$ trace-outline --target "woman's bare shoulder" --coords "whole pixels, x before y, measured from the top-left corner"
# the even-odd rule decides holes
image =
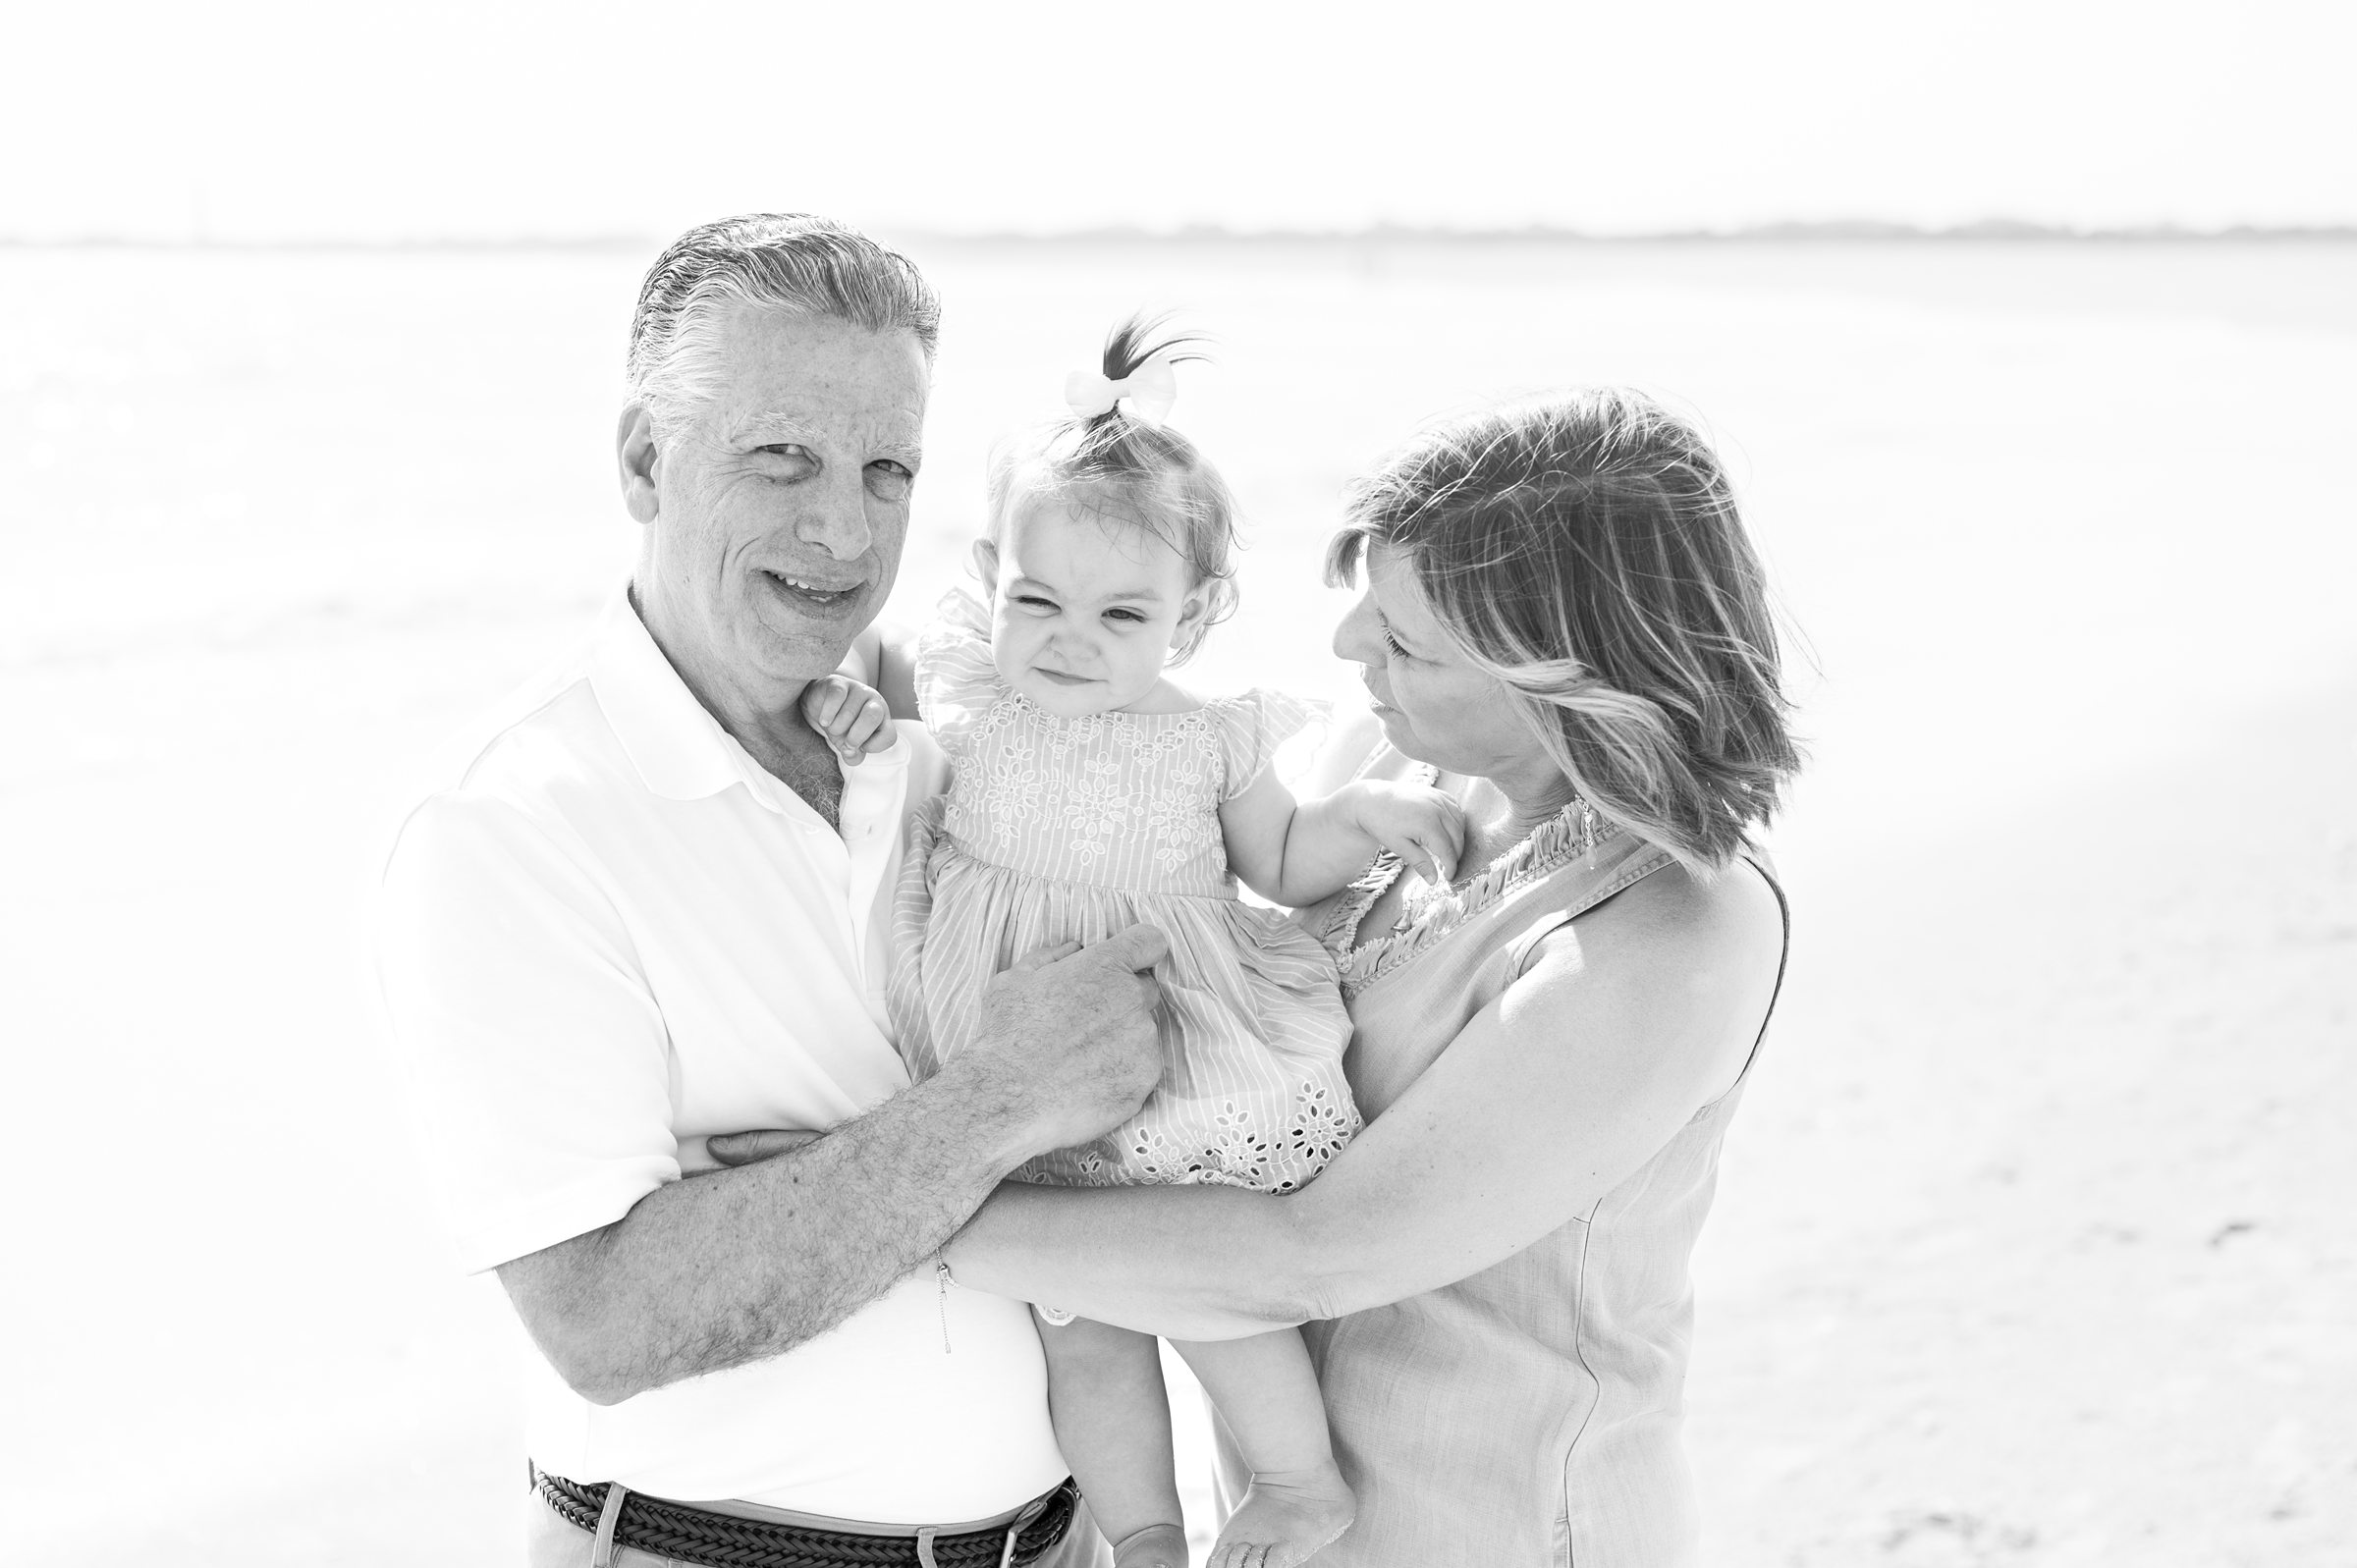
[[[1782,903],[1763,873],[1747,860],[1739,859],[1716,875],[1703,877],[1674,862],[1645,876],[1578,920],[1578,924],[1600,934],[1611,932],[1629,946],[1668,963],[1685,963],[1699,958],[1781,954],[1785,937]]]
[[[1645,1054],[1673,1040],[1700,1045],[1691,1063],[1706,1100],[1724,1090],[1748,1054],[1780,982],[1784,946],[1783,916],[1778,895],[1757,868],[1741,861],[1707,879],[1673,863],[1652,873],[1541,942],[1523,977],[1508,993],[1514,1018],[1523,1030],[1562,1031],[1568,1038],[1590,1036],[1606,1024]]]

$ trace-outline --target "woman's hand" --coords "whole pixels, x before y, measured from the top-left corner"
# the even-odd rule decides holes
[[[807,1130],[760,1129],[713,1136],[706,1141],[707,1153],[725,1168],[752,1164],[792,1151],[823,1137],[823,1133]]]

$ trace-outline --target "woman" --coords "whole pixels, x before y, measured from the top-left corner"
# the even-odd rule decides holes
[[[1358,1520],[1315,1560],[1322,1565],[1562,1564],[1606,1568],[1690,1560],[1696,1522],[1678,1435],[1690,1315],[1689,1253],[1711,1199],[1719,1148],[1778,991],[1785,943],[1781,894],[1746,834],[1771,815],[1795,766],[1763,580],[1719,463],[1700,434],[1641,396],[1606,390],[1499,409],[1432,430],[1359,487],[1328,564],[1337,582],[1367,581],[1336,636],[1337,653],[1363,666],[1383,737],[1360,776],[1431,777],[1464,802],[1469,832],[1456,883],[1437,888],[1383,862],[1355,889],[1302,915],[1340,956],[1354,1028],[1347,1074],[1368,1125],[1313,1185],[1280,1199],[1218,1188],[1001,1191],[947,1251],[959,1282],[1174,1336],[1202,1338],[1305,1323],[1343,1467],[1359,1495]]]

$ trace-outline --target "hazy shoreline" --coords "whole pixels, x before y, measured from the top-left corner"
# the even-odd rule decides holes
[[[875,231],[904,242],[977,247],[1137,245],[1147,247],[1357,246],[1371,244],[1590,246],[1800,244],[2130,245],[2357,243],[2357,226],[2188,226],[2068,227],[2006,218],[1956,225],[1925,226],[1859,220],[1779,223],[1712,229],[1608,232],[1542,226],[1515,228],[1452,228],[1377,225],[1354,229],[1260,230],[1197,224],[1159,229],[1123,226],[1034,231],[937,230],[878,224]],[[670,237],[647,234],[468,236],[461,234],[408,238],[145,236],[95,232],[61,236],[0,235],[0,249],[107,249],[413,252],[658,251]]]

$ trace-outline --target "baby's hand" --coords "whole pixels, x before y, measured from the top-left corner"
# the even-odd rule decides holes
[[[1452,883],[1462,850],[1465,827],[1462,807],[1453,797],[1429,787],[1364,780],[1344,787],[1352,802],[1353,820],[1361,830],[1428,881],[1438,884]]]
[[[896,739],[885,698],[870,687],[838,674],[808,683],[799,704],[804,722],[826,738],[846,767],[855,767],[867,753],[889,749]]]

